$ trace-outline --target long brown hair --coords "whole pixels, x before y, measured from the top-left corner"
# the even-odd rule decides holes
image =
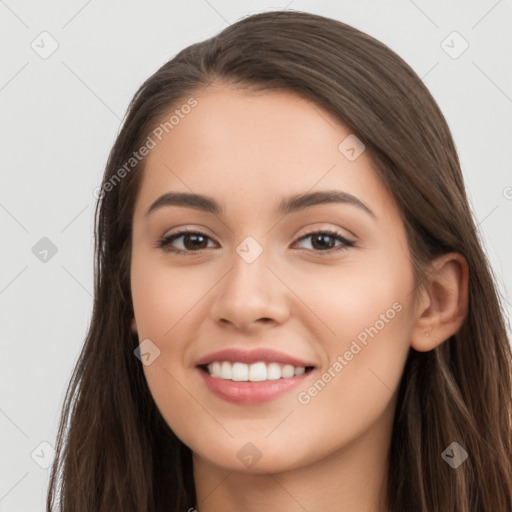
[[[61,419],[47,499],[47,511],[51,511],[57,495],[63,512],[88,512],[185,511],[196,503],[190,449],[177,439],[160,414],[148,388],[140,362],[133,353],[140,342],[129,326],[133,313],[130,286],[131,235],[133,208],[145,160],[127,170],[126,163],[145,142],[164,115],[216,81],[253,90],[283,90],[297,94],[333,113],[363,141],[381,179],[398,203],[407,231],[417,283],[424,279],[428,263],[434,256],[454,251],[463,255],[469,266],[469,308],[460,331],[431,352],[410,351],[400,385],[392,436],[388,483],[389,509],[398,512],[504,512],[512,510],[512,357],[502,309],[490,267],[482,249],[466,196],[460,165],[450,131],[438,105],[415,72],[387,46],[346,24],[325,17],[297,11],[276,11],[247,16],[210,39],[187,47],[153,74],[136,92],[109,157],[96,210],[94,306],[91,323],[68,388]],[[468,459],[454,470],[440,455],[454,441],[468,452]]]

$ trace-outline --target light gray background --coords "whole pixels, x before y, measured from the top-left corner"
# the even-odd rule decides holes
[[[512,248],[510,226],[512,207],[512,0],[452,1],[290,1],[274,4],[261,1],[191,0],[185,2],[72,0],[56,2],[0,0],[0,49],[1,160],[0,217],[2,236],[0,287],[0,307],[2,326],[0,369],[0,512],[43,511],[49,470],[43,467],[51,462],[53,445],[65,390],[86,332],[92,308],[94,188],[100,184],[106,160],[129,101],[141,83],[183,47],[211,36],[246,14],[283,8],[313,12],[345,21],[381,40],[403,57],[422,76],[447,118],[458,149],[474,214],[510,318],[512,282]],[[42,237],[50,238],[58,252],[43,263],[31,250]],[[49,36],[39,36],[46,30],[58,43],[58,49],[45,60],[31,47],[32,43],[41,52],[51,49]],[[459,53],[463,41],[449,34],[456,30],[470,45],[457,59],[445,52]]]

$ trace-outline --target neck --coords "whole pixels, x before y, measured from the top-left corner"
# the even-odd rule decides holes
[[[328,510],[344,510],[352,512],[389,512],[386,505],[388,460],[393,414],[387,414],[386,429],[382,423],[374,425],[359,437],[326,457],[306,466],[301,466],[284,472],[259,474],[239,472],[219,467],[193,453],[195,482],[197,502],[196,508],[197,512],[238,512],[242,509],[246,512],[261,512],[261,510],[278,510],[282,512],[297,512],[306,510],[310,512],[324,512]]]

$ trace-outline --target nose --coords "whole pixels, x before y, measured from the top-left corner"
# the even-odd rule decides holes
[[[214,321],[225,328],[229,327],[235,330],[247,333],[264,329],[283,323],[289,318],[291,292],[275,267],[266,255],[269,254],[265,251],[250,263],[235,253],[232,259],[232,267],[220,281],[214,294],[215,299],[210,311]]]

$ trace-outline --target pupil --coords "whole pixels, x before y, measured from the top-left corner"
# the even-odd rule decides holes
[[[195,234],[188,234],[184,236],[184,244],[187,249],[194,248],[203,248],[202,243],[204,246],[205,238],[203,235]],[[333,247],[333,237],[328,234],[318,234],[313,237],[313,246],[318,247],[321,249],[329,248],[328,249]],[[195,241],[190,244],[186,243],[191,241],[192,238]]]
[[[203,235],[195,234],[188,234],[184,236],[184,245],[187,249],[202,248],[204,247],[200,247],[198,246],[202,243],[196,244],[198,243],[187,244],[187,241],[190,241],[191,238],[195,239],[200,238],[202,238],[204,244],[204,239]]]
[[[331,248],[333,247],[333,240],[331,235],[325,234],[320,234],[313,237],[313,246],[315,246],[315,241],[320,241],[320,249]],[[330,239],[331,243],[326,242],[326,239]]]

